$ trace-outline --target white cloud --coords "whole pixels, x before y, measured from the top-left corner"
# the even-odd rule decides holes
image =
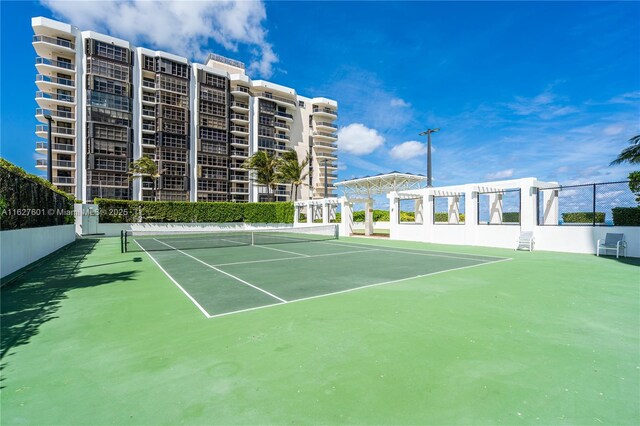
[[[394,98],[390,100],[390,105],[393,107],[409,107],[412,105],[402,99],[398,98]]]
[[[141,46],[166,50],[177,55],[202,60],[208,52],[207,45],[211,39],[228,50],[237,51],[240,44],[252,48],[253,59],[249,66],[249,71],[254,71],[267,78],[273,74],[273,66],[278,60],[271,44],[266,41],[267,32],[261,23],[267,18],[264,3],[256,1],[161,1],[157,0],[143,1],[75,1],[41,0],[42,5],[51,10],[56,17],[82,29],[108,33],[113,36],[125,39]]]
[[[522,116],[528,116],[535,115],[546,120],[573,114],[579,110],[573,106],[560,105],[556,95],[548,89],[542,93],[531,98],[516,96],[515,101],[506,105],[517,115]]]
[[[391,158],[402,160],[408,160],[417,156],[426,155],[427,151],[427,146],[424,144],[417,141],[407,141],[393,147],[390,151]],[[432,151],[433,153],[433,146]]]
[[[624,127],[620,125],[616,124],[612,125],[610,125],[605,128],[604,128],[603,132],[605,135],[612,136],[618,135],[624,131]]]
[[[357,155],[363,155],[370,154],[384,144],[385,138],[378,133],[375,129],[371,129],[359,123],[354,123],[344,127],[340,128],[338,132],[338,146],[340,150]]]
[[[622,94],[615,97],[609,100],[609,103],[620,104],[632,104],[637,103],[640,99],[640,89],[639,91],[635,91]]]
[[[512,169],[507,169],[505,170],[499,171],[494,173],[490,173],[485,176],[485,178],[489,180],[498,179],[502,179],[509,178],[513,176],[514,170]]]

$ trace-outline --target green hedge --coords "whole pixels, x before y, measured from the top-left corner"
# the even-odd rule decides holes
[[[572,212],[570,213],[562,213],[562,218],[564,223],[593,223],[594,213],[592,212]],[[595,212],[595,223],[605,223],[605,212]]]
[[[443,223],[448,223],[448,213],[444,212],[436,212],[435,215],[435,221],[440,223],[445,222]],[[465,215],[464,213],[460,213],[459,216],[459,221],[460,223],[464,223]]]
[[[617,207],[612,209],[613,219],[614,225],[619,226],[640,226],[640,206],[636,207]]]
[[[389,210],[373,210],[373,221],[377,222],[378,221],[389,221]],[[365,211],[364,210],[360,211],[353,211],[353,222],[365,222]]]
[[[502,217],[502,223],[519,223],[520,221],[520,213],[518,212],[503,212]]]
[[[205,222],[216,223],[242,222],[257,223],[293,223],[293,216],[294,208],[292,203],[287,202],[275,203],[241,203],[219,202],[194,202],[136,201],[101,199],[97,198],[93,201],[99,206],[101,223],[175,222],[182,223],[201,223]]]
[[[61,225],[74,223],[74,197],[58,189],[48,181],[37,176],[28,173],[24,170],[5,160],[0,158],[0,229],[6,230]]]

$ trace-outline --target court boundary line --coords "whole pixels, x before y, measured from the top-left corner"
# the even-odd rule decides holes
[[[211,318],[211,314],[208,313],[194,298],[165,270],[155,258],[136,241],[136,243],[150,258],[160,269],[164,273],[191,301],[207,318]]]
[[[248,261],[243,261],[218,264],[212,265],[218,267],[248,264],[259,263],[276,262],[281,261],[301,259],[305,259],[305,257],[296,256],[298,257],[288,257],[272,259],[267,259]],[[307,258],[327,257],[330,256],[343,255],[355,253],[363,253],[365,252],[380,251],[376,249],[367,249],[365,250],[355,250],[343,252],[332,253],[328,253],[316,255],[307,255],[306,259]]]
[[[448,272],[466,269],[498,263],[514,260],[511,258],[502,258],[498,260],[479,263],[475,265],[471,265],[424,274],[378,283],[371,284],[324,294],[297,299],[290,300],[285,304],[289,305],[293,303],[305,301],[347,293],[369,288],[392,284],[396,283],[429,276],[436,275]],[[275,303],[277,304],[266,305],[240,310],[211,315],[209,318],[217,318],[245,312],[268,308],[283,305],[282,303]]]
[[[242,283],[266,294],[284,303],[288,303],[286,300],[275,295],[238,277],[233,275],[207,263],[187,253],[168,244],[158,240],[155,237],[154,240],[171,248],[182,254],[195,260],[212,269],[236,280]]]
[[[466,260],[474,260],[483,261],[480,259],[475,259],[466,257],[450,256],[447,254],[455,254],[488,258],[503,260],[509,259],[510,261],[513,258],[488,255],[483,255],[467,253],[461,253],[441,251],[432,250],[410,249],[404,249],[392,246],[368,244],[356,243],[335,243],[324,241],[318,243],[323,244],[347,247],[376,247],[381,251],[387,251],[407,254],[424,255],[442,257],[448,257]]]
[[[264,249],[267,249],[281,252],[291,254],[297,255],[300,257],[311,257],[308,255],[291,251],[284,250],[271,247],[268,247],[263,245],[259,245],[253,244],[252,246]]]

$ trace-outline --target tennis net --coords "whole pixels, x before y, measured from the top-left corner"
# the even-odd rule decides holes
[[[244,246],[282,244],[321,241],[338,239],[338,228],[337,224],[292,228],[269,228],[249,230],[219,231],[171,231],[167,230],[149,231],[124,231],[121,235],[122,252],[180,250],[210,248],[239,247]]]

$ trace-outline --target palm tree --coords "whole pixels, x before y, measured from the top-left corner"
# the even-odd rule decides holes
[[[275,183],[279,181],[278,170],[280,161],[274,154],[263,151],[257,151],[243,163],[242,167],[251,170],[255,172],[255,180],[258,184],[265,185],[267,188],[268,199],[272,199],[271,190]]]
[[[614,161],[609,164],[614,165],[623,163],[627,162],[631,164],[640,164],[640,135],[636,135],[629,139],[631,145],[623,150]]]
[[[309,163],[309,155],[299,163],[297,153],[295,150],[289,150],[282,155],[281,162],[279,169],[279,177],[282,182],[291,184],[291,193],[290,198],[293,202],[297,200],[298,191],[298,187],[303,184],[308,175],[308,170],[304,171]]]
[[[129,167],[130,179],[134,179],[138,178],[147,177],[151,178],[153,182],[153,188],[154,200],[158,199],[157,198],[156,193],[156,182],[159,177],[158,166],[150,157],[146,156],[142,156],[141,158],[132,162]]]

